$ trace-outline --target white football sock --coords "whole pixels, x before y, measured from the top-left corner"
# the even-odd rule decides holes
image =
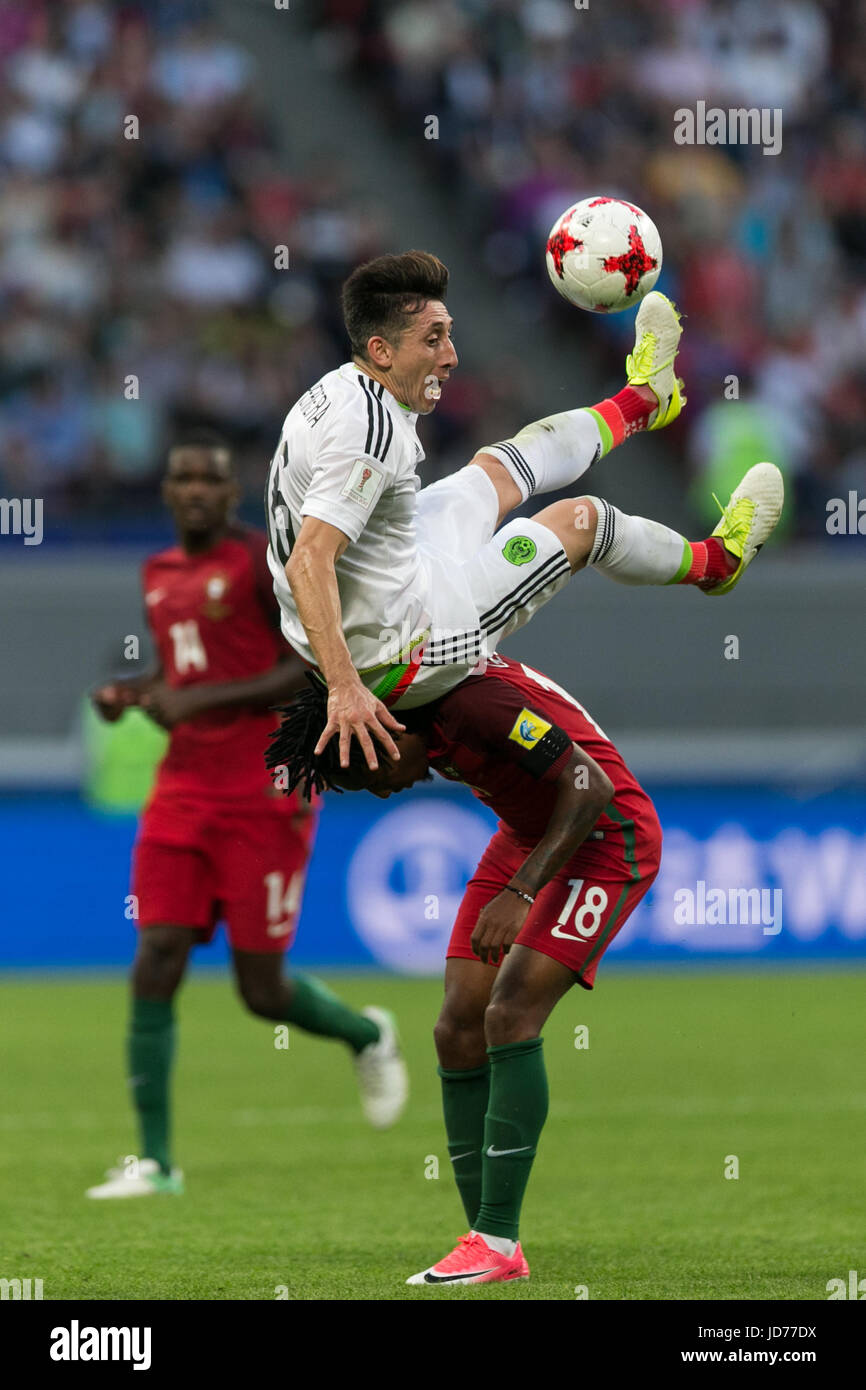
[[[482,1232],[477,1232],[489,1247],[497,1253],[509,1258],[514,1255],[517,1247],[516,1241],[496,1236],[488,1235]]]
[[[575,482],[602,456],[603,446],[598,426],[592,412],[582,408],[557,414],[529,424],[511,439],[483,447],[479,452],[493,455],[503,463],[520,489],[522,501],[526,501],[530,495],[558,490]]]
[[[598,512],[598,524],[595,541],[587,563],[617,582],[628,585],[665,585],[687,570],[686,559],[691,560],[691,547],[682,535],[653,520],[627,514],[599,498],[591,497]]]

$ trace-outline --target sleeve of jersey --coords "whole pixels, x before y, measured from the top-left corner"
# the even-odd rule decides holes
[[[393,480],[396,463],[397,447],[393,437],[393,422],[387,409],[374,393],[359,392],[358,404],[337,420],[329,435],[322,440],[313,469],[313,475],[301,509],[301,516],[311,516],[337,527],[352,541],[357,541],[367,524],[386,486]]]
[[[529,706],[522,704],[522,693],[497,683],[469,682],[447,697],[446,733],[464,745],[488,757],[492,754],[507,762],[513,763],[538,780],[556,780],[569,764],[573,750],[572,739],[564,730],[544,715],[538,703]]]

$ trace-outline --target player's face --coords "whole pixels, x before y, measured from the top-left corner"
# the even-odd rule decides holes
[[[442,386],[459,362],[451,338],[452,320],[443,302],[430,300],[418,314],[411,315],[409,323],[397,342],[390,344],[392,358],[389,376],[389,384],[399,400],[417,414],[431,413],[440,397]]]
[[[203,537],[225,526],[237,501],[237,487],[232,474],[229,459],[224,450],[190,446],[173,449],[170,453],[167,473],[163,483],[163,497],[182,536]]]
[[[432,779],[427,757],[425,740],[417,734],[404,732],[395,738],[400,755],[399,761],[393,761],[377,748],[379,767],[374,771],[357,772],[353,769],[332,778],[334,784],[346,790],[367,790],[381,799],[385,799],[394,793],[407,789],[419,781]]]

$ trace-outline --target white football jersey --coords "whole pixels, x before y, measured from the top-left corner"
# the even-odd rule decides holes
[[[396,631],[400,648],[429,625],[429,575],[416,541],[416,494],[421,485],[415,467],[425,456],[415,431],[417,415],[406,410],[386,388],[349,362],[327,374],[301,397],[287,415],[269,472],[265,501],[269,535],[268,560],[280,606],[282,631],[288,642],[306,660],[315,664],[285,573],[285,566],[305,515],[315,517],[340,529],[350,540],[336,567],[345,636],[354,666],[361,672],[393,661]]]

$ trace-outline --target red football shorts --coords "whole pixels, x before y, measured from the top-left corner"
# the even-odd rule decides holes
[[[587,840],[565,867],[539,892],[515,943],[548,955],[574,972],[580,985],[592,990],[600,958],[655,879],[660,864],[661,830],[654,812],[644,814],[636,827],[630,821],[608,841]],[[518,840],[502,827],[494,835],[465,891],[452,932],[446,958],[478,959],[469,943],[481,910],[505,888],[535,846]]]
[[[300,911],[305,876],[315,834],[317,813],[299,812],[284,799],[265,800],[249,808],[223,807],[173,796],[155,796],[143,814],[133,858],[132,889],[138,900],[138,926],[175,925],[206,930],[210,941],[219,921],[225,921],[231,946],[243,951],[276,953],[285,951],[293,940]]]

